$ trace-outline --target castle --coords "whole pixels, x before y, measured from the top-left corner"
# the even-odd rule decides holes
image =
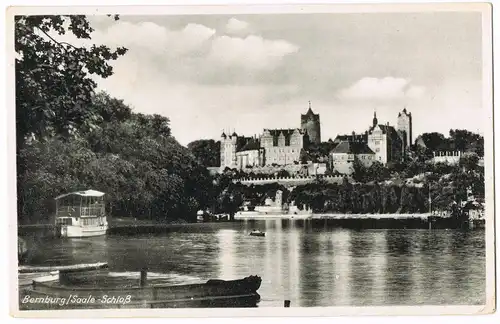
[[[330,161],[332,169],[344,174],[349,174],[353,172],[353,162],[356,157],[364,166],[368,167],[376,161],[386,165],[387,163],[401,161],[404,157],[412,142],[412,116],[404,107],[403,111],[398,114],[397,127],[395,128],[388,123],[384,124],[379,123],[375,111],[371,126],[362,134],[338,135],[333,142],[338,145],[330,152]]]
[[[222,133],[220,155],[221,169],[230,168],[243,169],[256,166],[281,166],[297,164],[301,164],[301,152],[307,152],[311,144],[321,144],[320,115],[314,113],[309,102],[309,108],[306,114],[301,114],[300,123],[300,128],[282,129],[264,129],[260,136],[248,137],[240,136],[235,132],[229,135]],[[396,128],[386,123],[379,123],[375,111],[372,123],[363,134],[354,134],[338,135],[333,142],[335,146],[329,155],[331,169],[344,174],[352,173],[352,163],[356,157],[368,168],[375,160],[385,165],[391,162],[401,161],[404,157],[412,142],[412,116],[405,108],[398,115]]]
[[[301,152],[307,149],[311,143],[321,143],[320,124],[320,116],[312,111],[310,101],[307,113],[301,115],[301,127],[289,129],[264,129],[259,138],[238,136],[236,132],[230,135],[223,133],[221,135],[221,148],[220,153],[221,169],[227,168],[232,168],[243,169],[250,166],[283,165],[296,164],[300,163]]]

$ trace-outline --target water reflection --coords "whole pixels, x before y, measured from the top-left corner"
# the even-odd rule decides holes
[[[235,273],[236,266],[235,261],[235,256],[236,242],[235,238],[236,232],[235,230],[228,230],[224,229],[219,231],[216,235],[218,239],[219,253],[219,279],[230,280],[237,279]]]
[[[299,300],[300,293],[299,289],[300,275],[301,255],[300,252],[301,232],[294,226],[296,225],[294,221],[292,221],[288,240],[288,261],[289,265],[288,270],[288,284],[285,290],[285,296],[287,300]]]
[[[334,305],[349,305],[351,298],[350,294],[351,274],[350,276],[351,259],[349,255],[351,240],[351,231],[336,230],[331,233],[331,240],[333,248],[333,258],[331,263],[335,276],[335,283],[334,290],[331,291],[331,303]]]
[[[210,278],[233,279],[259,274],[263,280],[259,293],[262,297],[258,307],[276,306],[281,308],[285,299],[291,300],[293,306],[400,305],[480,304],[485,302],[485,260],[484,231],[471,232],[435,230],[363,230],[335,229],[312,224],[303,220],[278,220],[240,222],[227,225],[206,224],[211,230],[194,233],[187,231],[162,235],[116,236],[82,239],[44,241],[31,253],[28,261],[32,264],[68,264],[104,261],[109,263],[111,270],[115,272],[137,271],[146,266],[153,272],[167,274],[183,280],[203,281]],[[265,237],[248,236],[253,228],[267,232]]]

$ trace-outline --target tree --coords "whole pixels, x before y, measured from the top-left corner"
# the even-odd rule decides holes
[[[447,140],[443,134],[435,132],[430,132],[432,133],[422,133],[421,137],[427,148],[431,151],[448,150],[449,148],[449,144]]]
[[[455,129],[455,130],[451,129],[449,133],[450,140],[455,150],[464,152],[468,151],[470,152],[474,152],[480,156],[483,156],[484,152],[484,141],[483,137],[479,135],[466,130]]]
[[[102,116],[87,108],[91,103],[93,94],[96,84],[90,76],[95,75],[105,78],[113,74],[113,70],[109,62],[126,53],[127,49],[123,47],[112,50],[104,45],[92,45],[88,47],[80,47],[58,40],[59,36],[70,33],[78,39],[90,40],[93,30],[85,16],[79,15],[57,16],[15,16],[15,45],[16,57],[15,62],[16,84],[16,124],[18,148],[23,145],[25,140],[31,137],[42,139],[56,134],[73,135],[83,130],[89,130],[94,128]]]
[[[470,172],[478,169],[479,156],[475,153],[466,153],[460,157],[459,164],[459,166],[465,170],[466,172]]]
[[[301,149],[300,153],[299,158],[301,164],[306,164],[309,159],[309,157],[307,153],[304,149]]]
[[[378,182],[381,181],[386,180],[390,178],[390,172],[388,168],[378,161],[374,161],[369,167],[365,169],[365,177],[367,182],[372,181]]]
[[[201,165],[208,167],[215,167],[220,165],[220,145],[221,145],[220,141],[208,140],[197,140],[192,142],[187,145],[188,148],[197,159]]]
[[[357,156],[354,157],[353,166],[353,172],[352,176],[355,181],[360,182],[364,182],[366,181],[367,173],[367,169],[361,162]]]

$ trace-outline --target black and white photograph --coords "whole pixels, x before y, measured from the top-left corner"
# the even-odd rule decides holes
[[[292,315],[405,314],[487,314],[495,311],[493,125],[491,6],[487,4],[447,4],[235,6],[87,7],[12,7],[7,10],[8,84],[12,157],[11,209],[9,235],[18,252],[12,252],[11,314],[16,317],[77,316],[205,316],[226,315]]]

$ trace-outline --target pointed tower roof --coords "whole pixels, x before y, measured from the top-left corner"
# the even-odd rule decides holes
[[[376,116],[376,111],[374,111],[373,123],[373,127],[374,126],[378,125],[378,120]]]
[[[311,105],[311,101],[309,101],[308,104],[309,104],[308,109],[306,113],[307,114],[303,114],[301,115],[305,117],[316,116],[316,115],[312,110]]]
[[[308,104],[309,104],[307,113],[308,115],[313,114],[314,114],[311,107],[311,101],[309,101]]]

